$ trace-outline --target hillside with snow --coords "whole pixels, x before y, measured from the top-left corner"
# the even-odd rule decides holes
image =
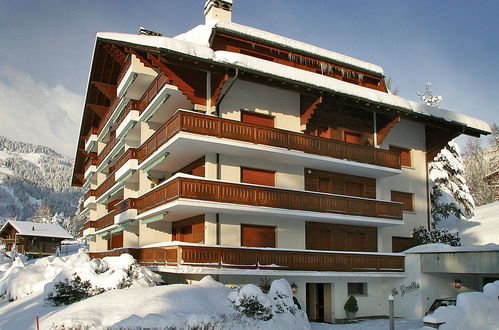
[[[446,228],[454,231],[458,231],[460,235],[462,245],[483,245],[491,243],[499,244],[499,202],[481,206],[475,209],[475,216],[469,220],[458,219],[453,216],[441,221],[437,226],[439,228]]]
[[[0,222],[8,218],[15,217],[20,220],[29,220],[42,203],[49,205],[53,213],[63,213],[68,216],[74,215],[79,199],[83,193],[83,189],[71,187],[70,182],[74,160],[47,147],[27,143],[12,141],[0,135]]]

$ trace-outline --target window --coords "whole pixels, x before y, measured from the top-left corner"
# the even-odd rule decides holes
[[[204,243],[204,226],[205,224],[203,215],[201,215],[173,222],[172,225],[172,240],[193,243]]]
[[[413,195],[414,194],[410,193],[395,191],[391,191],[391,200],[394,201],[403,203],[403,211],[408,211],[412,212],[414,211],[413,202]]]
[[[360,197],[364,197],[364,184],[360,183],[352,182],[347,182],[349,181],[345,182],[345,195]]]
[[[255,124],[257,125],[270,127],[274,127],[274,117],[272,116],[254,112],[247,111],[245,110],[241,110],[241,121],[247,123]]]
[[[360,144],[361,142],[361,135],[356,133],[349,132],[345,132],[344,134],[344,138],[345,142],[356,144]]]
[[[392,252],[401,252],[406,250],[414,246],[415,246],[415,242],[413,238],[399,237],[393,236],[392,239]]]
[[[394,151],[400,153],[401,161],[401,165],[404,166],[408,166],[408,167],[412,166],[411,153],[410,149],[403,148],[390,145],[389,150]]]
[[[261,185],[270,186],[275,186],[275,172],[271,171],[264,170],[251,168],[241,167],[241,182]]]
[[[241,245],[251,247],[276,247],[275,232],[275,227],[273,226],[249,225],[245,224],[241,224]]]
[[[367,295],[367,283],[348,283],[347,286],[348,291],[348,295]]]

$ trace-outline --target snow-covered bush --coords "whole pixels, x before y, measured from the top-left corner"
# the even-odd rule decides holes
[[[272,304],[272,308],[273,312],[278,314],[287,313],[296,314],[298,309],[293,300],[293,295],[292,290],[288,282],[284,279],[280,279],[273,281],[269,290],[268,296]]]
[[[250,318],[253,318],[259,320],[269,320],[273,317],[272,310],[272,305],[267,297],[258,286],[252,284],[249,284],[239,287],[234,291],[229,294],[228,298],[235,310]]]
[[[71,280],[66,279],[66,280],[58,282],[54,284],[55,290],[47,295],[46,300],[49,304],[56,306],[64,305],[68,305],[87,298],[94,295],[90,281],[82,281],[80,277],[75,275],[73,279]]]
[[[260,278],[260,283],[258,285],[260,289],[261,289],[263,293],[267,294],[269,291],[271,287],[272,281],[271,279],[263,278],[261,280]]]
[[[352,295],[350,295],[346,302],[344,306],[344,310],[348,312],[356,313],[358,310],[358,306],[356,298]]]
[[[459,232],[451,232],[445,228],[437,229],[429,229],[423,226],[413,228],[412,236],[417,246],[418,245],[428,244],[435,243],[442,243],[453,246],[461,246]]]
[[[10,300],[14,300],[35,293],[43,293],[46,298],[52,292],[56,292],[56,284],[67,281],[72,282],[77,275],[82,282],[89,281],[96,291],[116,289],[126,287],[149,287],[161,283],[161,277],[144,267],[138,266],[132,256],[125,254],[118,257],[108,257],[101,259],[90,259],[86,253],[79,253],[63,257],[51,256],[39,259],[27,265],[20,258],[16,258],[0,279],[0,295]]]

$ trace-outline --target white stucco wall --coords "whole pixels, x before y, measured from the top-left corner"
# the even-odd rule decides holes
[[[259,113],[275,116],[274,126],[277,128],[300,132],[300,94],[293,92],[240,80],[237,80],[227,94],[220,107],[220,117],[236,120],[241,120],[240,110],[245,109],[249,111],[255,111]]]
[[[411,237],[413,228],[417,226],[427,226],[427,195],[426,172],[425,139],[425,126],[423,124],[403,119],[394,126],[381,144],[381,148],[388,149],[390,145],[404,148],[411,149],[411,153],[412,167],[403,166],[401,175],[392,176],[385,178],[377,179],[376,186],[376,194],[378,199],[387,200],[391,200],[391,190],[410,193],[414,194],[413,199],[414,212],[404,212],[403,217],[404,225],[392,226],[380,228],[378,232],[378,245],[379,251],[391,252],[391,236]]]

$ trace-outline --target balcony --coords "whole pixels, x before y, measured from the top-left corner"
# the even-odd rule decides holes
[[[182,174],[178,174],[139,198],[129,198],[122,201],[115,206],[112,219],[96,221],[93,226],[98,230],[114,224],[137,219],[149,219],[165,213],[169,213],[169,222],[204,213],[251,214],[286,219],[316,219],[317,221],[357,225],[381,226],[402,224],[402,203],[347,196],[263,186],[240,183],[233,183],[206,179]]]
[[[208,246],[199,244],[179,243],[172,243],[164,247],[146,248],[126,248],[94,253],[90,253],[91,258],[101,258],[107,256],[116,256],[126,252],[132,255],[143,265],[159,267],[167,266],[162,270],[176,272],[180,266],[212,268],[216,272],[247,269],[253,270],[292,271],[321,271],[350,272],[404,272],[404,256],[400,254],[366,253],[350,253],[333,251],[295,250],[290,250],[274,248],[259,248]]]
[[[393,151],[347,143],[340,141],[307,135],[285,130],[272,128],[225,119],[184,110],[179,110],[152,136],[139,148],[139,163],[143,166],[147,166],[162,154],[175,154],[175,157],[167,157],[164,165],[172,169],[178,168],[189,160],[204,155],[207,151],[264,160],[272,160],[278,162],[349,174],[379,178],[401,173],[400,155]]]
[[[123,70],[119,76],[118,79],[117,95],[120,97],[124,97],[136,100],[140,99],[157,75],[157,72],[151,68],[147,67],[134,55],[130,54],[128,57]]]
[[[95,207],[96,199],[96,190],[91,190],[93,189],[89,190],[84,194],[84,200],[83,204],[84,208],[91,208]]]

